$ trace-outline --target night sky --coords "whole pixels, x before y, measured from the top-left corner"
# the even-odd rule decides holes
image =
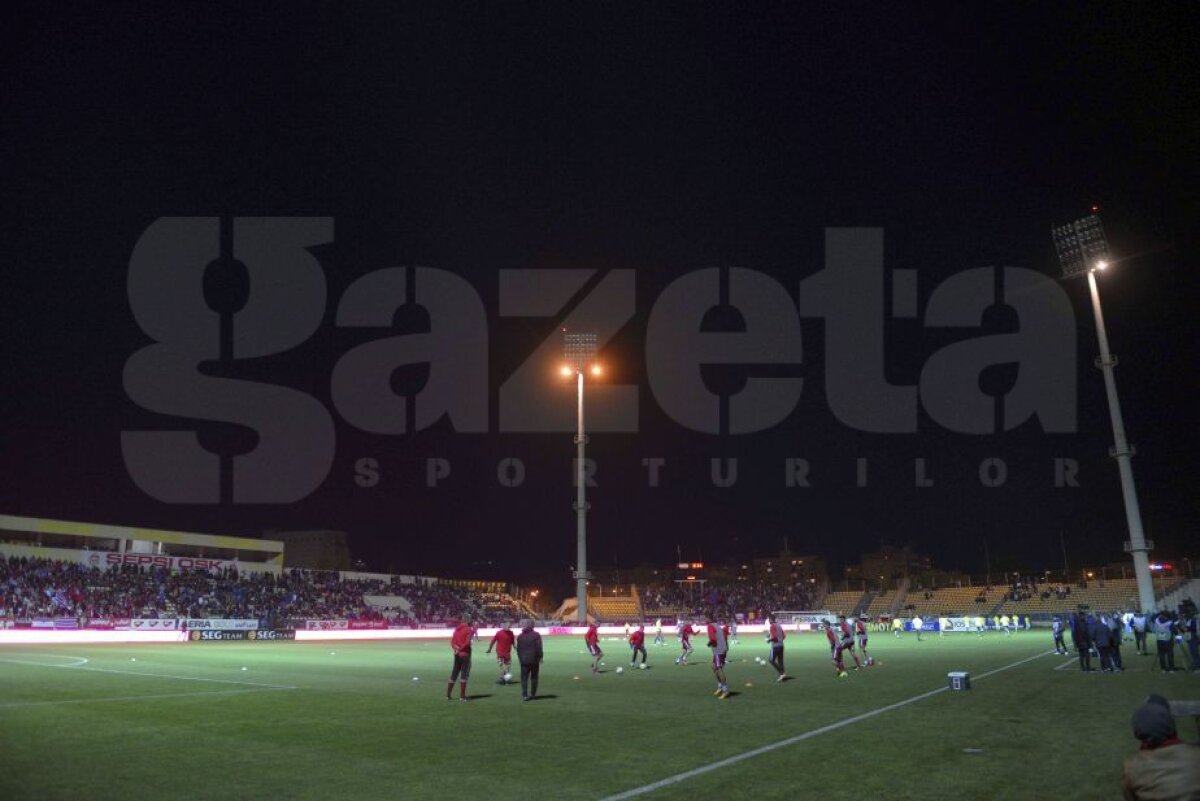
[[[1048,434],[1034,419],[1006,433],[973,436],[948,431],[922,411],[917,434],[864,434],[838,422],[826,401],[823,322],[805,317],[801,365],[704,368],[712,392],[738,393],[748,375],[803,376],[803,394],[787,421],[755,434],[705,434],[685,429],[661,410],[645,378],[647,318],[669,283],[697,269],[740,267],[768,275],[791,292],[824,267],[826,227],[883,228],[885,269],[918,271],[921,308],[941,281],[973,267],[1014,266],[1059,275],[1049,228],[1100,208],[1118,265],[1100,280],[1147,533],[1165,558],[1197,555],[1196,270],[1199,15],[1195,4],[861,5],[817,12],[797,5],[748,6],[429,4],[348,13],[334,4],[175,6],[118,3],[28,8],[5,24],[0,121],[4,225],[0,511],[11,514],[255,536],[268,529],[329,528],[348,530],[353,554],[374,569],[565,583],[574,560],[570,433],[498,433],[498,388],[562,322],[562,315],[520,319],[499,316],[500,270],[523,269],[635,270],[636,313],[602,351],[607,383],[638,386],[639,431],[595,434],[589,452],[599,463],[589,523],[592,568],[703,557],[708,560],[772,554],[784,543],[843,565],[880,543],[911,544],[943,566],[982,572],[985,540],[995,568],[1061,568],[1060,531],[1074,567],[1121,559],[1126,530],[1090,307],[1082,281],[1062,285],[1075,308],[1077,432]],[[326,480],[296,503],[164,503],[136,486],[121,455],[122,431],[191,430],[210,451],[251,452],[257,439],[246,426],[153,413],[131,400],[121,378],[129,358],[152,342],[132,314],[127,287],[134,244],[158,217],[333,217],[333,242],[313,249],[327,281],[326,314],[313,336],[282,354],[212,363],[201,372],[295,388],[318,400],[335,421],[336,453]],[[336,326],[337,301],[357,278],[386,267],[432,267],[462,276],[479,293],[488,316],[489,432],[459,433],[446,419],[413,434],[358,432],[333,407],[330,384],[336,362],[357,345],[390,335]],[[948,342],[1013,330],[1017,317],[998,305],[976,330],[924,331],[919,320],[887,320],[887,380],[915,385],[929,356]],[[737,486],[717,489],[708,478],[711,457],[739,459]],[[1010,473],[1003,488],[981,487],[977,466],[986,457],[1004,458]],[[519,489],[500,486],[495,467],[506,456],[523,460],[527,478]],[[784,487],[785,458],[808,458],[812,488]],[[1078,461],[1080,488],[1054,487],[1055,456]],[[435,490],[424,486],[426,458],[446,458],[452,475]],[[988,368],[984,390],[1004,395],[1017,369]],[[418,392],[426,371],[405,367],[391,381],[398,392]],[[358,486],[356,464],[368,457],[377,463],[378,485]],[[547,367],[546,389],[569,409],[575,398]],[[666,458],[658,488],[648,488],[645,457]],[[914,458],[926,458],[934,487],[914,488]],[[421,316],[397,315],[395,332],[420,330]],[[855,486],[856,458],[870,461],[869,486]]]

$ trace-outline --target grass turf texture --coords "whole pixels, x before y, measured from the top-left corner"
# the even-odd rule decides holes
[[[735,697],[718,701],[702,646],[693,666],[675,666],[676,647],[649,647],[651,669],[629,671],[625,644],[602,640],[608,672],[593,680],[580,638],[547,638],[539,701],[522,705],[519,686],[497,686],[494,661],[477,645],[468,704],[444,700],[450,658],[447,642],[197,643],[161,646],[6,647],[0,650],[0,798],[7,799],[315,799],[476,799],[525,795],[547,799],[600,799],[944,687],[948,670],[967,670],[975,677],[1049,650],[1050,635],[1035,634],[929,637],[874,635],[872,653],[882,664],[837,680],[822,635],[794,635],[787,641],[790,681],[776,685],[774,670],[754,663],[767,647],[748,638],[732,648],[729,678]],[[1080,674],[1076,667],[1053,670],[1068,659],[1049,653],[975,682],[970,692],[942,692],[858,722],[648,793],[647,799],[963,799],[1054,797],[1056,801],[1117,797],[1122,759],[1135,749],[1129,715],[1150,691],[1172,698],[1200,698],[1196,675],[1158,673],[1128,645],[1124,675]],[[1179,722],[1184,739],[1196,740],[1194,724]],[[278,689],[228,682],[250,682],[296,688]]]

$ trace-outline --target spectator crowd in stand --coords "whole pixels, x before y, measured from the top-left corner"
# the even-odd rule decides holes
[[[724,585],[707,582],[702,587],[677,585],[643,586],[639,588],[643,610],[647,616],[656,616],[660,613],[676,613],[700,616],[716,609],[731,615],[742,615],[744,619],[763,619],[767,612],[785,610],[798,611],[811,609],[814,603],[813,591],[803,585],[772,584],[767,582],[746,582]]]
[[[401,625],[444,624],[469,615],[480,624],[516,620],[517,612],[505,595],[482,593],[435,583],[404,583],[394,576],[390,579],[343,579],[337,572],[290,570],[278,574],[231,569],[172,571],[158,567],[122,566],[107,570],[70,562],[22,557],[0,558],[0,618],[19,619],[66,617],[78,619],[121,618],[228,618],[257,619],[273,627],[304,619],[339,619],[389,622]],[[375,608],[365,602],[366,595],[401,596],[411,607]]]

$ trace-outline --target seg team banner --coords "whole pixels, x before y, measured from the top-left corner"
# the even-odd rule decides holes
[[[296,640],[296,630],[284,629],[253,629],[247,630],[241,629],[231,630],[207,629],[188,631],[188,641],[197,642],[242,641],[273,641]]]

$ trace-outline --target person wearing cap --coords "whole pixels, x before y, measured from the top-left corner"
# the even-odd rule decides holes
[[[516,647],[520,669],[520,679],[522,691],[522,701],[530,701],[536,697],[540,667],[543,657],[543,647],[541,635],[534,628],[532,620],[525,619],[520,622],[521,632],[516,638]]]
[[[1161,696],[1151,695],[1132,717],[1133,734],[1140,742],[1140,750],[1125,761],[1123,771],[1123,792],[1125,801],[1200,801],[1200,746],[1184,743],[1178,738],[1174,721],[1167,700]]]

